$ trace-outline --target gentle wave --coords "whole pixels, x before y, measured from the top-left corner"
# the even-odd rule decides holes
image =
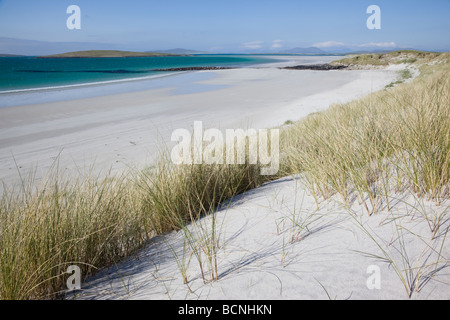
[[[16,72],[27,73],[99,73],[118,74],[139,74],[152,72],[154,70],[145,70],[139,71],[133,70],[119,69],[117,70],[77,70],[73,71],[51,70],[19,70]]]
[[[173,72],[175,73],[165,74],[154,75],[143,77],[131,78],[115,80],[102,81],[96,82],[84,83],[68,85],[57,86],[43,87],[35,88],[19,89],[3,91],[0,91],[0,94],[22,93],[31,92],[42,91],[55,90],[73,88],[100,85],[117,83],[137,81],[147,80],[166,77],[183,73],[185,72]]]

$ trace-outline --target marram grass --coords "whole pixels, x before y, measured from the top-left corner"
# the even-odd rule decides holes
[[[151,237],[166,232],[185,228],[186,224],[218,208],[226,200],[258,186],[262,181],[257,165],[246,165],[210,166],[206,165],[186,166],[171,166],[168,160],[164,160],[152,170],[130,171],[120,176],[109,176],[102,178],[91,175],[74,179],[62,176],[56,169],[46,183],[37,186],[31,175],[29,179],[23,182],[20,190],[5,190],[0,202],[0,299],[55,299],[63,296],[68,276],[65,271],[71,265],[80,266],[84,278],[98,269],[113,265],[142,247]]]
[[[303,173],[309,187],[317,198],[326,198],[339,193],[348,204],[356,197],[361,204],[365,204],[369,214],[374,214],[382,202],[389,207],[389,193],[409,190],[421,197],[436,201],[438,204],[449,197],[450,159],[450,68],[448,63],[434,68],[434,72],[430,72],[412,83],[401,85],[393,89],[378,92],[356,101],[343,105],[336,105],[324,112],[311,115],[302,121],[288,127],[282,133],[283,166],[285,174]]]

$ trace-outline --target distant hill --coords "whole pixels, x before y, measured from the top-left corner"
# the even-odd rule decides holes
[[[301,48],[297,47],[292,49],[286,50],[280,53],[300,54],[327,54],[327,52],[315,47]]]
[[[370,54],[385,54],[400,51],[417,51],[416,49],[412,48],[404,48],[384,49],[377,49],[373,48],[375,49],[359,50],[348,51],[345,53],[353,55]]]
[[[374,53],[355,55],[351,55],[338,61],[331,62],[330,64],[334,66],[345,66],[356,69],[367,67],[371,68],[372,66],[383,67],[392,64],[409,64],[427,62],[435,60],[439,58],[442,59],[448,59],[450,55],[449,53],[433,52],[428,52],[412,50],[401,50],[397,51],[393,51],[388,53]]]
[[[415,50],[412,48],[388,48],[370,47],[362,49],[346,47],[329,47],[325,49],[321,49],[316,47],[309,47],[307,48],[295,48],[279,52],[279,53],[284,54],[299,54],[322,55],[328,55],[326,54],[335,55],[344,55],[349,54],[354,55],[358,54],[379,53],[381,54],[388,53],[395,51],[404,50],[402,51],[409,50]]]
[[[42,56],[39,58],[101,58],[134,57],[149,57],[170,56],[176,56],[176,54],[172,54],[152,52],[134,52],[130,51],[108,50],[90,50],[86,51],[78,51],[52,55]]]
[[[0,54],[0,57],[25,57],[22,55],[7,54],[6,54]]]
[[[180,48],[174,48],[176,49],[159,50],[155,50],[151,52],[159,53],[174,54],[183,55],[202,54],[208,54],[209,52],[193,50]]]

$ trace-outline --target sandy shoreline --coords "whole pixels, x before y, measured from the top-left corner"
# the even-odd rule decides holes
[[[159,150],[162,145],[170,145],[171,132],[180,128],[191,129],[195,121],[203,121],[205,127],[222,129],[247,128],[264,128],[282,125],[287,120],[295,121],[311,113],[326,109],[330,104],[346,102],[381,89],[398,77],[394,70],[358,71],[307,71],[281,70],[277,67],[306,63],[318,63],[311,57],[280,57],[280,62],[255,68],[196,72],[165,78],[164,87],[155,86],[150,89],[104,96],[6,108],[0,108],[0,179],[9,184],[18,181],[18,166],[22,176],[34,168],[37,179],[44,175],[58,159],[59,167],[68,171],[91,168],[94,163],[97,170],[121,169],[128,166],[140,167],[150,164],[159,157]],[[337,57],[320,57],[319,62],[329,62]]]

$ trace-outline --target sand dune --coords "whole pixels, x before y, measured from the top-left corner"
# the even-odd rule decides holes
[[[437,206],[407,194],[392,196],[392,211],[383,210],[378,215],[369,217],[362,206],[355,204],[349,210],[339,204],[339,197],[322,202],[318,209],[313,197],[305,190],[300,177],[289,177],[265,185],[237,199],[218,212],[216,230],[219,234],[218,266],[219,280],[204,284],[200,272],[199,264],[195,257],[189,256],[189,250],[184,246],[186,238],[183,231],[171,233],[157,238],[136,256],[112,268],[103,271],[85,283],[78,294],[77,299],[108,299],[267,300],[351,299],[376,300],[424,299],[437,299],[448,300],[450,296],[448,285],[450,277],[444,270],[448,262],[441,256],[448,257],[450,253],[447,245],[438,257],[446,236],[438,236],[434,240],[426,222],[413,207],[422,207],[429,212],[439,213],[446,209],[447,205]],[[211,215],[188,227],[195,235],[200,228],[210,229],[212,225]],[[175,256],[182,261],[183,253],[187,255],[185,262],[189,284],[184,284]],[[444,235],[449,222],[440,230]]]

